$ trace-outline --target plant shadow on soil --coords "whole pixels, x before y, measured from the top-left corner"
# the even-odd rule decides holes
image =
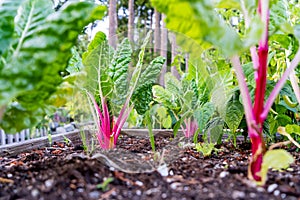
[[[154,161],[149,140],[144,138],[123,135],[118,142],[118,146],[115,150],[105,151],[97,151],[94,157],[88,157],[84,155],[82,145],[67,145],[63,143],[56,143],[52,146],[34,150],[11,157],[0,157],[0,200],[19,199],[131,199],[231,199],[279,199],[300,200],[300,162],[298,150],[293,147],[289,148],[290,153],[294,156],[295,162],[286,170],[280,172],[269,170],[267,184],[263,187],[257,187],[247,179],[247,167],[250,154],[250,144],[239,141],[236,149],[230,142],[225,142],[221,145],[216,146],[219,150],[208,157],[204,157],[190,146],[178,148],[178,142],[169,138],[159,136],[155,138],[157,153]]]

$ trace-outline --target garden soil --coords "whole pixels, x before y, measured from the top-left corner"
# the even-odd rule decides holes
[[[13,157],[0,157],[0,200],[21,199],[42,199],[46,200],[63,199],[79,200],[84,199],[115,199],[138,200],[145,199],[157,200],[164,199],[173,200],[206,199],[241,199],[274,200],[279,199],[300,200],[300,154],[294,146],[290,146],[288,150],[295,157],[295,162],[287,170],[279,171],[269,171],[267,183],[264,187],[259,187],[247,179],[247,167],[250,154],[250,143],[239,141],[237,147],[233,146],[231,142],[225,142],[221,145],[217,145],[211,156],[205,157],[194,149],[185,139],[175,139],[163,137],[156,137],[156,154],[152,153],[150,143],[148,139],[123,135],[118,142],[118,148],[108,151],[96,150],[92,156],[88,156],[84,153],[82,145],[56,143],[51,146],[26,152]]]

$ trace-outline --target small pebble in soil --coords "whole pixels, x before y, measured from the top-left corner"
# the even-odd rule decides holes
[[[53,179],[49,179],[45,181],[45,187],[47,188],[51,188],[53,186],[54,180]]]
[[[256,188],[258,192],[264,192],[266,190],[262,187],[258,187]]]
[[[152,188],[150,189],[145,192],[147,194],[145,195],[150,195],[154,193],[158,193],[160,191],[159,188]]]
[[[67,195],[63,193],[61,195],[62,200],[63,199],[67,199]]]
[[[169,173],[170,176],[173,176],[174,175],[174,171],[172,170],[170,170]]]
[[[157,170],[160,174],[162,176],[168,176],[168,169],[166,164],[162,165],[157,168]]]
[[[268,193],[272,193],[278,186],[277,184],[272,184],[270,185],[269,185],[267,189]]]
[[[167,194],[165,193],[164,193],[161,195],[162,199],[166,199],[167,198]]]
[[[84,190],[83,188],[79,188],[78,187],[77,192],[81,193],[85,191]]]
[[[99,199],[100,195],[101,194],[97,191],[93,191],[89,193],[89,197],[92,199]]]
[[[144,185],[143,182],[139,181],[135,181],[135,183],[136,185],[141,187],[142,186]]]
[[[171,189],[176,190],[180,185],[180,183],[175,182],[170,185]]]
[[[113,167],[109,167],[110,172],[111,171],[115,171],[115,168]]]
[[[222,171],[219,176],[220,178],[224,178],[230,173],[226,171]]]
[[[241,191],[234,190],[232,193],[232,197],[233,199],[237,199],[241,198],[241,199],[245,198],[245,193]]]
[[[286,194],[283,193],[280,195],[282,199],[285,199],[286,198]]]
[[[214,193],[209,193],[208,196],[209,198],[213,199],[215,197]]]
[[[279,190],[275,190],[273,194],[275,195],[273,196],[279,196],[280,195],[280,191]]]
[[[251,198],[256,198],[256,194],[251,192],[249,195]]]
[[[31,192],[32,197],[36,198],[39,194],[39,193],[38,189],[33,189]]]
[[[187,161],[188,158],[184,157],[181,159],[183,162]]]
[[[8,173],[7,176],[7,178],[12,178],[14,176],[10,173]]]
[[[136,195],[140,196],[142,194],[141,190],[137,190],[136,193]]]

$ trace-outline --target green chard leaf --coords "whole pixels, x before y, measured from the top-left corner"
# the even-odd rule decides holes
[[[113,90],[113,84],[111,79],[109,75],[109,68],[111,61],[113,57],[114,51],[108,44],[107,40],[103,37],[101,32],[98,32],[93,40],[88,47],[88,51],[83,54],[83,64],[85,67],[85,71],[90,75],[86,79],[85,88],[93,94],[100,95],[104,97],[111,97]],[[99,85],[98,81],[99,76],[100,78],[100,83]],[[100,89],[99,86],[100,85]]]
[[[180,107],[174,96],[175,95],[161,86],[159,85],[154,85],[152,89],[154,98],[157,102],[161,103],[167,107],[171,109],[179,111],[180,109]]]
[[[1,37],[0,44],[0,55],[1,57],[3,53],[7,51],[7,50],[10,45],[11,40],[12,42],[12,37],[14,33],[14,19],[17,13],[19,7],[22,2],[21,0],[18,1],[14,0],[4,0],[0,2],[0,39]],[[2,67],[4,66],[0,66],[0,70]]]
[[[117,48],[115,52],[109,68],[109,75],[115,87],[113,97],[113,103],[117,104],[118,105],[123,105],[126,98],[126,96],[128,85],[128,80],[127,82],[128,74],[128,66],[131,60],[132,51],[131,46],[129,41],[126,37]]]
[[[133,92],[132,100],[134,103],[134,107],[138,113],[142,115],[143,114],[149,109],[150,109],[150,102],[153,100],[152,89],[153,84],[155,83],[163,65],[166,59],[160,56],[151,61],[151,62],[141,74],[140,79],[139,77],[139,82],[136,89],[134,93]]]
[[[27,111],[32,115],[46,109],[47,105],[47,101],[61,83],[63,79],[59,72],[64,71],[71,56],[71,49],[76,42],[78,34],[82,31],[83,27],[97,18],[104,16],[105,8],[101,6],[95,8],[94,3],[82,2],[74,2],[68,3],[61,9],[57,13],[53,10],[51,1],[45,0],[24,0],[18,9],[17,15],[15,17],[14,33],[7,41],[9,44],[9,51],[2,55],[2,60],[0,70],[0,107],[6,106],[6,111],[1,122],[0,127],[12,133],[14,132],[10,130],[19,130],[30,127],[28,123],[20,123],[16,125],[12,121],[10,112],[14,112],[14,118],[19,122],[23,119],[32,122],[31,126],[34,126],[36,120],[29,120],[25,114]],[[9,9],[3,10],[4,4],[0,4],[0,10],[6,15],[11,15],[15,12],[11,13],[13,6]]]
[[[212,103],[208,102],[207,102],[198,109],[195,111],[194,115],[197,121],[198,125],[199,128],[201,132],[204,131],[205,127],[207,123],[214,113],[214,107]]]
[[[204,0],[200,2],[192,0],[152,0],[152,4],[161,12],[166,14],[166,25],[170,30],[184,34],[186,36],[191,38],[199,43],[205,50],[213,45],[219,48],[225,55],[230,56],[235,55],[243,49],[243,44],[241,40],[235,30],[225,23],[223,19],[216,12],[212,2],[208,0]]]

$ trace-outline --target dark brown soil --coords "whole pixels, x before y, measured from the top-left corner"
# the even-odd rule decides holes
[[[228,142],[218,146],[219,151],[215,152],[209,157],[205,157],[189,146],[178,148],[178,141],[160,137],[156,138],[157,153],[154,161],[149,141],[147,139],[124,136],[119,140],[118,149],[107,152],[100,151],[91,158],[84,156],[82,146],[68,146],[62,143],[57,143],[51,147],[36,150],[13,157],[0,157],[0,200],[17,199],[118,199],[132,200],[137,199],[175,199],[262,199],[279,199],[300,200],[300,158],[296,148],[292,147],[288,149],[295,158],[295,163],[287,170],[281,172],[269,171],[267,184],[263,187],[257,187],[247,179],[247,166],[250,153],[250,145],[246,143],[239,143],[236,149]]]

